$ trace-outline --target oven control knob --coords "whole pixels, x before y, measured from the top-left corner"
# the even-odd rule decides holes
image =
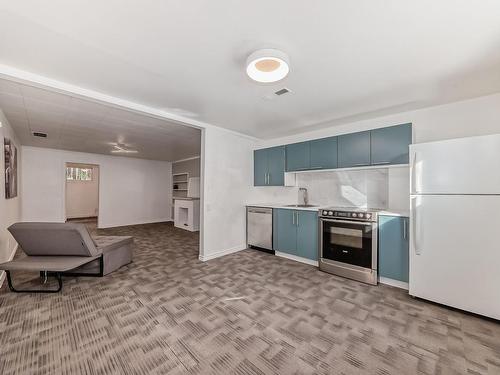
[[[328,213],[328,211],[324,210],[322,212],[323,215],[327,215]]]
[[[333,216],[333,211],[328,211],[328,215]]]
[[[366,219],[370,219],[371,218],[371,214],[366,214]]]
[[[352,217],[356,218],[358,215],[356,213],[352,213]]]

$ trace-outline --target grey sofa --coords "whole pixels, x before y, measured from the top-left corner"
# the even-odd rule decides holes
[[[0,270],[6,271],[9,288],[15,292],[31,292],[46,293],[59,292],[62,288],[62,276],[103,276],[132,261],[134,244],[132,237],[119,236],[91,237],[85,225],[80,223],[54,223],[24,222],[11,225],[8,229],[19,245],[27,256],[0,264]],[[46,276],[48,272],[55,275],[58,282],[58,288],[54,290],[18,290],[14,288],[10,271],[17,270],[38,271]]]

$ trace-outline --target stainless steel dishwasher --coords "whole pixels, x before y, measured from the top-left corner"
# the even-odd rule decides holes
[[[254,207],[247,207],[247,242],[248,246],[264,249],[273,252],[273,212],[272,208]]]

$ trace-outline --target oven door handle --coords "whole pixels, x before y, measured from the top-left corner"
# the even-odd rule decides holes
[[[373,222],[365,222],[353,220],[351,221],[345,220],[327,219],[321,218],[320,220],[324,222],[344,223],[351,224],[357,224],[367,226],[371,226],[375,223]]]

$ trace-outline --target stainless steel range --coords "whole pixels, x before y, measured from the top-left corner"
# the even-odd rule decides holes
[[[319,228],[320,232],[319,245],[319,268],[323,271],[375,285],[378,281],[377,266],[378,261],[377,256],[377,227],[378,217],[377,210],[373,209],[347,208],[323,208],[319,213]]]

